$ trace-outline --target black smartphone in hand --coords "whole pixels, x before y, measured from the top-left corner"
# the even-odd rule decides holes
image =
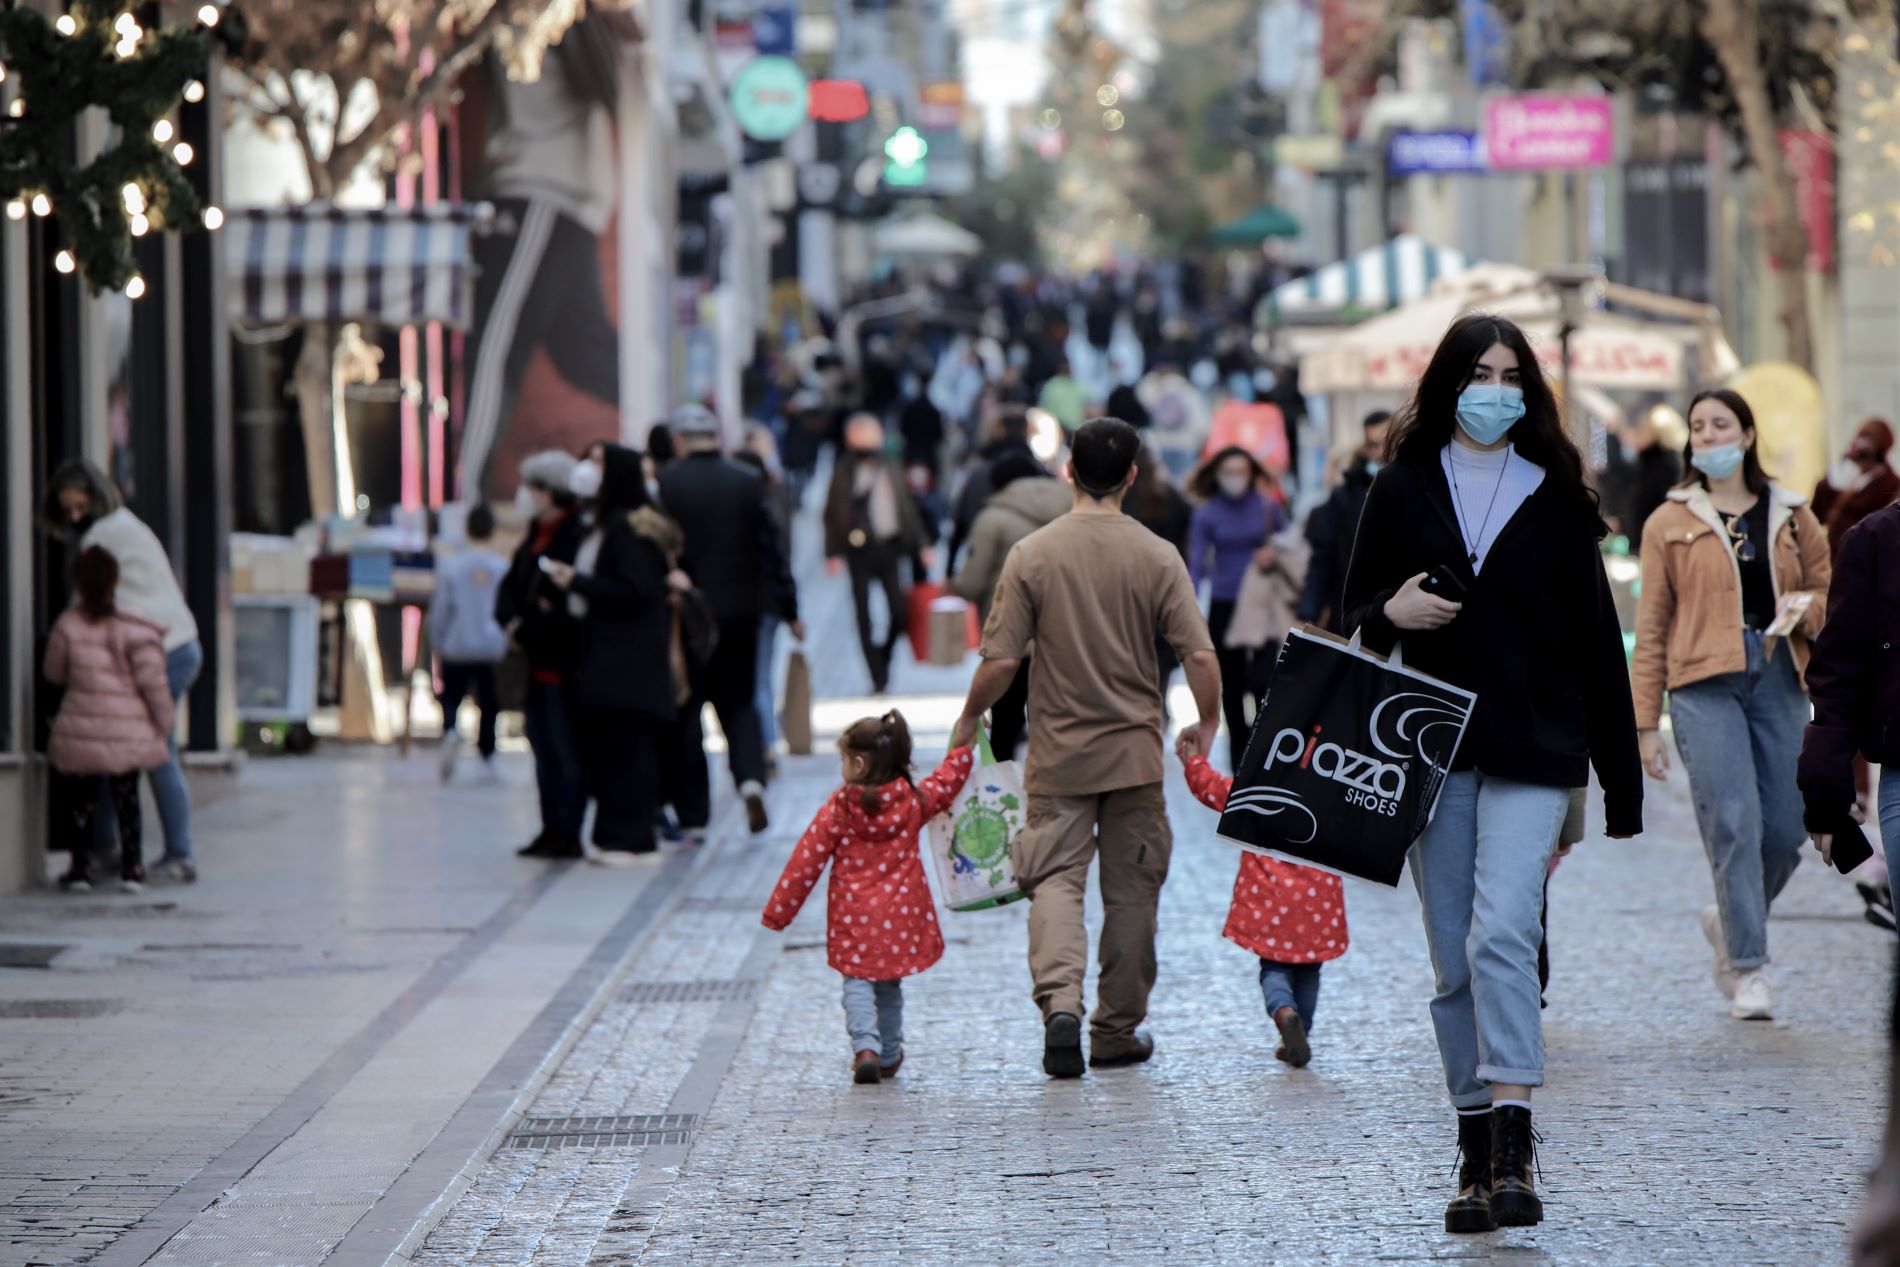
[[[1467,598],[1467,589],[1454,571],[1447,565],[1442,564],[1432,570],[1421,584],[1420,588],[1427,593],[1448,601],[1462,604]]]
[[[1856,869],[1873,856],[1873,848],[1860,824],[1848,820],[1833,832],[1829,856],[1830,864],[1840,873],[1844,875]]]

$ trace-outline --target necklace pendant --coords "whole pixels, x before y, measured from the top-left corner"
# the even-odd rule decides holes
[[[1478,553],[1474,550],[1468,553],[1468,562],[1475,568],[1478,561]]]

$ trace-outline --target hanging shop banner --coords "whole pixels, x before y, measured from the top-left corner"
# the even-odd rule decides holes
[[[772,6],[762,8],[753,19],[753,41],[756,51],[762,55],[792,56],[796,51],[797,28],[797,8]]]
[[[1808,238],[1807,269],[1828,274],[1834,270],[1836,252],[1835,229],[1835,167],[1832,141],[1826,133],[1801,129],[1782,129],[1779,134],[1780,146],[1789,177],[1795,183],[1797,203]]]
[[[1701,302],[1711,302],[1708,224],[1708,165],[1700,155],[1630,161],[1624,165],[1625,280],[1635,288]]]
[[[1484,139],[1490,168],[1502,171],[1537,171],[1594,168],[1607,165],[1613,156],[1614,124],[1610,100],[1599,97],[1535,95],[1511,95],[1492,98],[1486,102]]]
[[[1468,75],[1473,86],[1482,88],[1508,85],[1510,49],[1510,29],[1490,0],[1459,0],[1459,18]]]
[[[781,141],[792,135],[807,119],[809,108],[809,85],[806,75],[792,59],[781,56],[758,56],[742,67],[732,82],[730,97],[735,120],[746,135],[759,141]]]
[[[1482,138],[1477,133],[1458,131],[1434,131],[1430,132],[1400,132],[1392,134],[1387,145],[1387,172],[1394,177],[1464,173],[1480,173],[1488,170]]]

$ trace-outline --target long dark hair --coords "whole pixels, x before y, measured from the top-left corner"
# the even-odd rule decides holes
[[[906,720],[900,712],[893,710],[880,717],[863,719],[851,725],[837,742],[841,753],[862,758],[866,762],[863,779],[856,784],[860,789],[860,804],[867,813],[876,813],[880,803],[879,790],[893,781],[910,779],[912,771],[912,741]]]
[[[1518,455],[1542,468],[1558,489],[1573,494],[1588,510],[1600,539],[1607,534],[1599,497],[1586,481],[1582,457],[1565,429],[1557,402],[1527,336],[1512,320],[1484,314],[1469,314],[1454,321],[1441,341],[1410,400],[1394,416],[1386,445],[1386,459],[1414,463],[1437,462],[1440,451],[1453,440],[1458,400],[1480,358],[1493,344],[1503,344],[1516,354],[1526,413],[1509,434]]]
[[[1265,497],[1263,485],[1270,487],[1273,483],[1271,475],[1252,453],[1240,446],[1234,445],[1219,450],[1199,466],[1189,477],[1188,491],[1199,502],[1211,502],[1220,495],[1218,469],[1229,460],[1236,457],[1245,459],[1251,467],[1250,491]]]
[[[1762,466],[1759,457],[1759,438],[1756,419],[1748,402],[1737,392],[1726,389],[1707,389],[1696,393],[1684,418],[1690,418],[1697,404],[1712,400],[1723,405],[1733,413],[1747,435],[1755,438],[1756,442],[1744,448],[1741,469],[1746,487],[1757,496],[1766,494],[1772,480]],[[1693,465],[1693,432],[1686,442],[1682,457],[1685,477],[1680,487],[1700,486],[1707,489],[1709,479]]]
[[[641,454],[635,450],[611,443],[603,445],[603,478],[595,503],[600,522],[605,523],[616,514],[629,514],[649,505]]]
[[[73,580],[78,609],[87,621],[94,623],[109,619],[116,614],[115,593],[120,580],[120,568],[114,555],[98,545],[82,551],[74,565]]]

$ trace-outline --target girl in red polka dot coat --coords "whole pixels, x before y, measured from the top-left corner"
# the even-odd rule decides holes
[[[1267,1010],[1282,1038],[1276,1057],[1298,1068],[1307,1064],[1311,1056],[1309,1040],[1319,993],[1321,964],[1343,955],[1349,945],[1342,885],[1336,875],[1251,852],[1243,852],[1223,936],[1260,957],[1260,980]],[[1224,810],[1233,781],[1212,768],[1203,756],[1195,755],[1186,762],[1189,786],[1196,798],[1217,811]]]
[[[968,748],[952,749],[939,770],[918,784],[911,781],[911,738],[904,717],[894,710],[883,717],[856,722],[839,742],[845,785],[829,798],[795,849],[763,914],[764,925],[779,931],[790,925],[829,861],[833,866],[828,893],[828,961],[844,977],[843,998],[857,1084],[872,1084],[896,1074],[903,1060],[901,979],[936,964],[945,949],[920,854],[919,835],[923,825],[947,810],[971,773],[972,755]]]

